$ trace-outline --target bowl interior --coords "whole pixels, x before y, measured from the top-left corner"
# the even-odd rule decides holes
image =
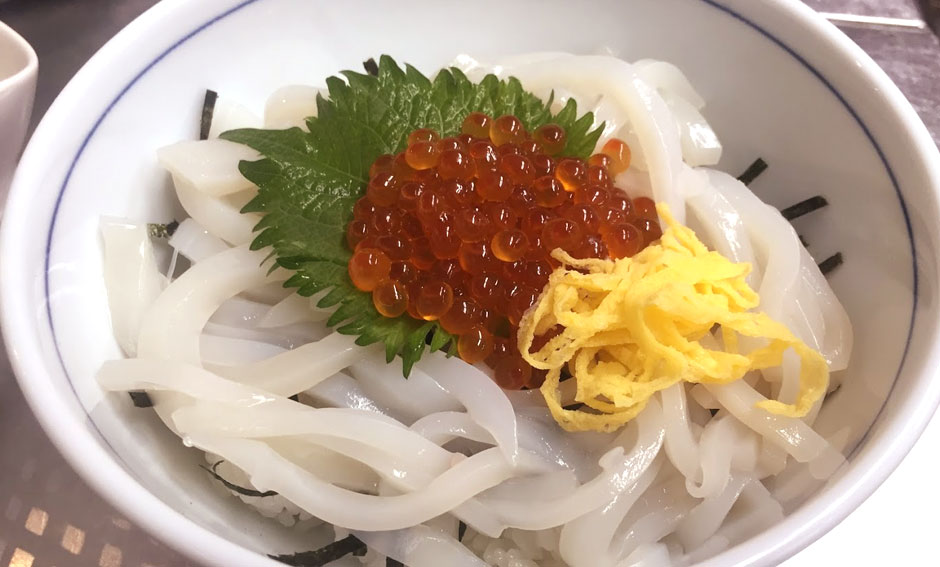
[[[17,212],[30,214],[31,223],[6,231],[5,239],[22,238],[25,256],[18,301],[29,303],[34,330],[5,329],[12,349],[23,340],[41,353],[44,373],[20,374],[28,397],[48,429],[76,420],[143,487],[181,514],[176,530],[185,530],[191,521],[245,548],[270,554],[311,547],[296,534],[258,516],[221,491],[198,466],[202,456],[185,448],[149,411],[135,410],[124,396],[104,396],[93,375],[103,361],[122,356],[111,332],[102,274],[98,221],[102,214],[163,223],[180,215],[165,172],[156,164],[155,149],[197,135],[201,98],[208,87],[261,113],[268,93],[286,84],[322,85],[325,77],[343,69],[359,69],[363,60],[386,52],[431,74],[461,52],[482,58],[544,50],[590,53],[606,48],[626,59],[659,58],[679,65],[708,102],[704,112],[726,147],[720,168],[736,174],[759,156],[772,166],[751,187],[767,203],[782,208],[814,195],[824,195],[830,205],[794,223],[818,262],[839,251],[846,261],[829,279],[855,324],[855,351],[843,385],[825,405],[816,427],[825,436],[839,436],[852,465],[805,506],[804,524],[797,531],[818,535],[827,528],[820,512],[859,480],[851,475],[866,454],[893,442],[884,433],[919,396],[923,364],[902,364],[906,351],[922,362],[933,339],[933,322],[914,330],[915,312],[936,311],[935,238],[936,199],[919,163],[912,163],[903,146],[913,144],[894,111],[870,89],[869,79],[841,62],[827,30],[807,33],[800,9],[737,1],[679,0],[597,1],[578,9],[564,2],[477,2],[473,11],[433,2],[401,1],[355,5],[287,0],[215,0],[203,3],[167,2],[137,23],[85,70],[59,101],[34,139],[14,191],[37,195]],[[66,404],[66,415],[49,416],[35,381]],[[132,494],[108,494],[132,516],[147,526],[146,512],[136,512]],[[758,556],[752,545],[726,555],[725,563]],[[881,419],[887,425],[868,434],[891,392],[893,404]],[[87,474],[94,468],[73,456],[73,463]]]

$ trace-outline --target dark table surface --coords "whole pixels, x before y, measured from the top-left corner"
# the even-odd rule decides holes
[[[92,566],[107,567],[145,567],[194,565],[184,558],[139,530],[89,489],[70,468],[47,439],[22,398],[5,355],[0,355],[0,567]],[[806,0],[808,4],[834,21],[884,68],[917,109],[936,141],[940,142],[940,44],[925,22],[916,0]],[[41,61],[33,120],[34,126],[71,76],[112,35],[153,4],[156,0],[0,0],[0,19],[18,31],[33,45]],[[812,565],[797,557],[786,566]],[[923,5],[933,1],[940,6],[940,0],[922,0]]]

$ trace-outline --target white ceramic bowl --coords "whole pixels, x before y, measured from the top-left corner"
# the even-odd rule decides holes
[[[385,52],[431,72],[461,51],[486,56],[541,50],[591,52],[606,46],[627,59],[650,57],[678,63],[708,100],[707,115],[725,143],[722,168],[735,173],[761,155],[772,167],[752,188],[771,204],[783,206],[823,193],[832,205],[797,224],[819,260],[840,249],[847,261],[830,280],[854,320],[857,346],[846,383],[829,403],[817,426],[826,434],[849,427],[849,466],[780,525],[713,558],[708,565],[772,565],[797,552],[845,517],[887,477],[914,443],[940,399],[938,331],[938,196],[940,173],[937,150],[914,111],[880,69],[853,43],[799,2],[779,0],[610,0],[587,3],[478,1],[472,5],[406,0],[349,4],[287,0],[166,0],[138,19],[100,51],[71,82],[44,118],[22,159],[7,207],[0,246],[3,328],[13,365],[30,405],[60,450],[92,486],[141,526],[191,557],[217,565],[276,565],[257,553],[303,548],[290,535],[214,490],[190,453],[148,413],[129,408],[125,398],[104,397],[93,378],[102,361],[121,355],[110,331],[97,231],[99,215],[120,215],[142,220],[167,220],[174,212],[166,177],[155,161],[155,148],[195,135],[202,93],[208,86],[259,110],[271,90],[285,84],[321,84],[324,77]]]

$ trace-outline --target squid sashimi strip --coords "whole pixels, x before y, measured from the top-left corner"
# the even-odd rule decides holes
[[[267,442],[274,450],[326,481],[351,490],[368,493],[374,493],[376,489],[379,478],[375,471],[358,461],[321,444],[298,443],[288,437],[284,439],[272,439]]]
[[[627,454],[622,447],[613,448],[599,460],[603,470],[598,476],[582,485],[570,495],[555,499],[548,498],[521,505],[507,501],[481,499],[486,506],[491,509],[510,527],[532,530],[539,530],[562,525],[582,515],[605,505],[626,486],[633,484],[652,463],[662,446],[664,437],[661,412],[656,401],[652,400],[635,421],[640,425],[637,442]],[[630,433],[629,426],[622,435]]]
[[[848,365],[854,342],[853,329],[846,310],[835,294],[826,278],[821,272],[818,266],[805,248],[801,252],[801,276],[804,287],[810,290],[809,295],[815,298],[824,323],[822,328],[825,336],[819,342],[819,349],[829,364],[832,372],[845,369]]]
[[[785,320],[789,301],[795,295],[800,269],[800,242],[795,230],[778,211],[760,200],[742,183],[728,174],[715,170],[707,170],[711,184],[729,200],[742,219],[760,265],[752,266],[761,272],[762,276],[758,294],[760,298],[760,310],[777,320]]]
[[[675,563],[673,558],[670,554],[669,548],[664,544],[654,543],[652,544],[645,544],[638,547],[627,557],[622,562],[618,563],[618,567],[673,567]]]
[[[260,268],[265,258],[265,252],[249,250],[247,246],[240,246],[223,251],[194,265],[164,290],[146,313],[142,322],[138,339],[137,355],[144,358],[179,361],[197,365],[201,364],[200,335],[210,317],[225,301],[247,289],[255,288],[273,282],[282,281],[287,277],[280,271],[268,272]],[[185,397],[173,392],[161,392],[151,396],[155,411],[169,428],[175,432],[169,418],[171,413],[186,402]]]
[[[194,265],[170,285],[157,299],[144,317],[138,342],[138,355],[145,358],[173,359],[198,365],[201,359],[198,338],[209,319],[223,302],[244,290],[271,282],[284,280],[287,276],[279,270],[269,274],[260,267],[267,254],[260,251],[249,251],[247,246],[239,246],[222,252]]]
[[[318,111],[317,102],[317,96],[326,91],[326,89],[305,85],[286,85],[273,92],[266,101],[264,113],[264,129],[285,129],[293,127],[305,128],[307,118],[317,116]]]
[[[734,419],[727,415],[720,417],[715,417],[706,424],[701,435],[701,453],[700,472],[695,476],[702,481],[698,482],[687,477],[686,487],[691,496],[698,498],[705,498],[717,495],[723,491],[730,479],[733,458],[739,442],[744,443],[744,439],[737,438],[734,426]]]
[[[639,74],[650,84],[658,89],[666,90],[682,98],[691,104],[697,109],[702,109],[706,103],[680,68],[666,61],[647,59],[642,59],[634,62]]]
[[[381,406],[389,408],[392,415],[407,423],[411,423],[426,415],[443,411],[458,411],[462,409],[460,402],[442,388],[440,384],[423,372],[415,372],[407,379],[401,378],[399,363],[388,365],[382,356],[371,356],[357,361],[349,367],[350,374],[357,379],[364,393]]]
[[[434,455],[406,454],[393,451],[397,445],[393,441],[382,447],[347,438],[313,434],[303,434],[280,439],[267,438],[267,442],[273,446],[279,442],[290,443],[290,447],[321,447],[342,455],[368,467],[395,489],[401,492],[409,492],[424,487],[451,465],[452,458],[441,459]]]
[[[174,361],[137,359],[107,361],[99,371],[98,382],[104,389],[115,391],[140,390],[176,392],[190,399],[205,403],[183,407],[171,415],[171,421],[179,424],[182,431],[194,431],[219,436],[252,437],[271,437],[288,435],[319,434],[356,440],[384,450],[410,454],[434,456],[444,462],[452,458],[450,453],[409,430],[405,426],[382,414],[342,408],[315,408],[222,378],[198,367]]]
[[[380,356],[382,349],[377,346],[362,347],[355,344],[355,337],[334,332],[319,340],[308,343],[261,361],[249,365],[218,368],[218,372],[225,377],[251,385],[264,390],[286,396],[293,395],[308,389],[362,359]]]
[[[157,153],[160,164],[175,177],[183,181],[205,195],[212,197],[219,197],[240,192],[255,186],[239,172],[239,162],[244,160],[253,161],[260,159],[260,153],[246,146],[225,140],[213,139],[209,140],[185,140],[159,149]]]
[[[295,294],[291,294],[269,308],[257,323],[259,327],[266,328],[284,326],[302,322],[316,322],[325,321],[334,309],[323,309],[316,307],[316,302],[319,295],[308,298]]]
[[[638,479],[634,484],[627,486],[607,505],[592,511],[566,524],[562,529],[559,542],[560,554],[571,567],[604,567],[616,565],[616,557],[612,553],[612,543],[618,528],[627,514],[642,494],[648,489],[660,472],[661,466],[661,459],[654,462]]]
[[[224,96],[216,98],[212,113],[212,119],[208,135],[208,139],[215,139],[223,132],[230,130],[242,128],[262,128],[262,119],[247,107]]]
[[[541,417],[521,412],[517,419],[520,446],[527,451],[537,455],[547,462],[552,462],[562,467],[574,471],[580,482],[584,482],[596,476],[600,471],[598,460],[614,436],[610,434],[587,432],[572,437],[556,426],[547,408],[543,408],[543,413]]]
[[[101,230],[104,246],[104,264],[103,269],[114,336],[126,354],[133,357],[136,353],[139,333],[145,314],[167,285],[167,280],[157,266],[147,225],[114,218],[101,218]]]
[[[758,268],[753,248],[742,216],[727,197],[708,181],[707,172],[698,172],[706,177],[699,193],[686,201],[691,217],[688,223],[707,245],[735,263],[748,262],[753,268],[747,277],[748,285],[753,289],[759,289],[761,281],[761,272]]]
[[[215,197],[202,193],[186,180],[174,176],[174,184],[179,201],[188,214],[211,234],[234,246],[246,244],[251,241],[253,228],[260,220],[261,216],[256,213],[240,213],[241,207],[225,197]]]
[[[192,218],[187,218],[181,222],[168,241],[169,245],[192,262],[197,262],[226,250],[229,246],[220,238],[211,234]]]
[[[515,412],[512,405],[499,386],[486,375],[472,366],[464,364],[455,365],[439,352],[424,357],[416,366],[416,371],[425,373],[437,381],[444,390],[449,393],[465,407],[470,417],[490,433],[509,462],[515,462],[518,456],[518,436]]]
[[[684,384],[678,383],[661,391],[660,396],[664,415],[665,441],[664,446],[665,452],[670,461],[685,477],[694,481],[701,475],[699,442],[693,434],[690,425],[687,398]]]
[[[518,423],[520,448],[546,463],[551,463],[578,475],[578,479],[591,473],[596,474],[600,470],[596,463],[589,463],[590,456],[582,451],[569,439],[553,430],[551,426],[546,427],[536,420],[520,416]],[[493,437],[466,413],[445,411],[430,414],[412,424],[411,429],[441,446],[458,437],[488,444],[495,444]]]
[[[376,532],[354,531],[353,534],[373,549],[409,567],[439,567],[443,565],[450,567],[487,567],[484,562],[453,537],[423,524],[406,529],[388,532]]]
[[[722,406],[741,422],[775,445],[788,453],[800,462],[813,462],[819,475],[829,475],[845,461],[844,457],[823,438],[801,419],[772,414],[756,407],[756,404],[767,399],[742,380],[727,384],[704,384],[705,388],[715,397]]]
[[[286,459],[262,442],[253,440],[206,437],[191,437],[193,445],[222,456],[247,473],[256,487],[275,491],[311,514],[335,525],[353,530],[384,531],[411,527],[450,511],[480,492],[498,484],[513,475],[511,468],[497,449],[489,449],[463,460],[436,477],[427,487],[415,492],[393,496],[371,496],[348,491],[325,482]]]
[[[685,478],[670,469],[668,463],[664,463],[662,471],[654,484],[644,492],[621,523],[613,539],[612,551],[615,557],[627,557],[639,548],[656,542],[674,531],[679,522],[688,514],[697,502],[686,491],[684,485]]]
[[[389,415],[388,410],[378,404],[364,393],[356,380],[344,372],[338,373],[312,387],[303,393],[307,396],[312,398],[316,406],[342,407],[375,412]]]
[[[580,485],[570,470],[552,470],[539,474],[512,478],[486,491],[481,497],[503,500],[516,500],[522,503],[544,498],[546,494],[563,495],[573,493]]]
[[[483,443],[494,444],[493,436],[475,421],[466,413],[446,411],[430,414],[420,419],[411,425],[411,430],[424,437],[436,444],[441,446],[457,438],[462,438]]]
[[[200,338],[200,349],[203,360],[203,364],[206,368],[223,367],[237,365],[250,364],[270,357],[285,352],[285,348],[270,343],[238,338],[203,334]]]
[[[693,549],[701,545],[719,529],[730,510],[751,478],[745,475],[736,474],[732,476],[720,493],[706,498],[694,508],[678,525],[675,532],[685,549]]]

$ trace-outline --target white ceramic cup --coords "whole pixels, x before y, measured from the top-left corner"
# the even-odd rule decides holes
[[[4,23],[0,21],[0,211],[5,201],[13,174],[24,140],[31,114],[35,92],[38,63],[37,57],[31,46],[18,34]]]

